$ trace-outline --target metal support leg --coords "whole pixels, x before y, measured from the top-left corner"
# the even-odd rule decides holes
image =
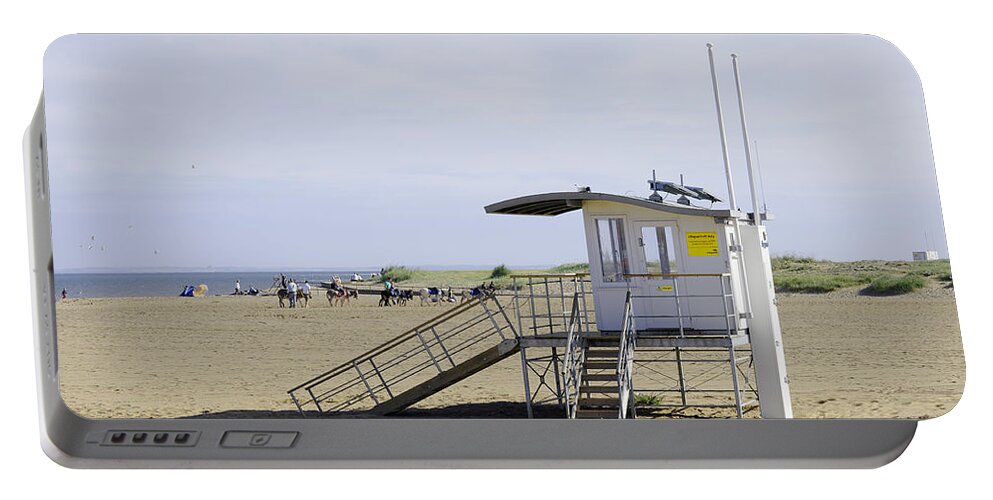
[[[564,401],[560,376],[558,357],[556,348],[552,346],[551,350],[552,354],[552,361],[555,380],[556,392],[556,396],[558,400],[559,404],[564,404]]]
[[[681,357],[681,352],[679,347],[675,347],[675,353],[678,376],[678,381],[680,390],[681,400],[681,404],[686,407],[687,404],[686,391],[685,384],[685,380]]]
[[[728,347],[732,378],[735,402],[735,407],[738,418],[742,418],[743,414],[741,398],[739,387],[738,372],[735,358],[734,345],[729,345]]]
[[[533,418],[533,414],[532,401],[529,380],[529,372],[526,352],[526,348],[522,346],[519,350],[520,352],[523,381],[524,392],[526,400],[527,415],[529,419]]]

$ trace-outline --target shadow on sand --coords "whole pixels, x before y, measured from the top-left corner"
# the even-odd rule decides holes
[[[248,419],[285,419],[308,418],[451,418],[470,419],[474,418],[527,419],[527,411],[524,403],[506,402],[494,402],[492,403],[468,403],[436,408],[410,408],[394,415],[384,416],[374,415],[362,412],[347,411],[331,414],[323,414],[316,411],[308,411],[304,414],[294,410],[232,410],[194,415],[180,418]],[[557,405],[535,405],[533,409],[534,418],[565,418],[564,408]]]

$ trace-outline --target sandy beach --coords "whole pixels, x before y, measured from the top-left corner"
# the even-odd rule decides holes
[[[287,412],[296,410],[286,390],[399,334],[441,312],[439,306],[376,307],[376,297],[364,296],[347,307],[330,307],[322,295],[307,308],[279,309],[276,297],[214,296],[201,298],[170,297],[70,299],[57,305],[61,386],[64,399],[73,410],[86,417],[180,417],[238,412]],[[796,418],[930,418],[950,411],[959,398],[966,377],[954,297],[950,289],[935,286],[896,297],[863,296],[854,288],[823,294],[780,294],[778,299]],[[491,403],[514,416],[523,400],[519,357],[513,356],[419,403],[414,409],[425,410]]]

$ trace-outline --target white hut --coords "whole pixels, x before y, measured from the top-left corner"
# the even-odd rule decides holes
[[[554,216],[582,209],[597,325],[600,334],[607,335],[622,331],[628,299],[638,334],[639,345],[658,345],[687,347],[708,345],[708,339],[723,338],[740,347],[749,343],[754,360],[762,416],[788,419],[792,414],[780,326],[775,301],[766,229],[763,224],[755,224],[753,215],[734,210],[706,208],[648,198],[584,191],[575,192],[551,192],[506,200],[484,207],[487,213],[500,214]]]

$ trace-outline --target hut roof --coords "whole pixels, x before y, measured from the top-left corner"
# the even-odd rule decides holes
[[[531,195],[501,201],[484,207],[486,213],[495,214],[555,216],[581,209],[584,201],[598,200],[632,205],[659,211],[681,215],[727,218],[735,217],[746,218],[746,214],[728,209],[715,209],[698,207],[663,201],[654,201],[646,198],[586,191],[588,192],[556,192]]]

